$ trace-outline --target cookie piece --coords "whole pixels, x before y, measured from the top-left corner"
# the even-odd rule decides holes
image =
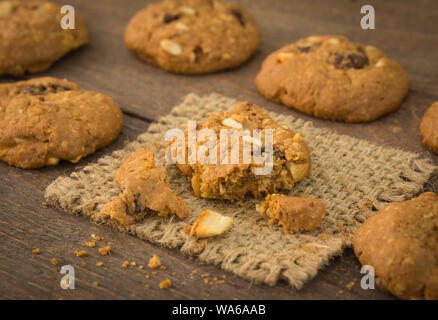
[[[87,43],[88,41],[88,32],[85,26],[84,20],[77,14],[75,16],[75,29],[71,29],[65,30],[61,28],[61,20],[64,15],[61,12],[61,6],[57,4],[45,1],[32,1],[28,2],[20,1],[2,1],[0,4],[0,28],[1,32],[0,41],[0,75],[7,75],[20,76],[27,72],[33,73],[43,71],[47,69],[56,61],[69,52]]]
[[[420,128],[420,132],[423,138],[423,143],[430,147],[435,153],[438,153],[438,102],[434,102],[431,106],[427,111],[423,117],[421,123]]]
[[[374,120],[398,108],[408,91],[409,81],[407,73],[401,65],[385,56],[381,51],[374,47],[351,42],[344,36],[313,36],[308,38],[302,39],[271,54],[266,58],[256,79],[257,88],[266,98],[276,101],[305,113],[321,118],[349,122],[365,122]]]
[[[296,182],[300,181],[308,175],[310,170],[310,152],[300,133],[296,133],[290,129],[275,122],[262,108],[250,103],[244,102],[236,104],[229,112],[211,113],[208,119],[201,123],[197,123],[197,132],[205,129],[210,130],[216,139],[217,157],[214,161],[201,161],[201,157],[207,152],[201,149],[208,145],[199,138],[196,143],[197,153],[196,161],[188,161],[188,136],[186,131],[185,145],[187,158],[184,163],[176,164],[182,173],[190,177],[194,194],[199,197],[235,201],[242,201],[247,196],[258,198],[264,195],[282,190],[291,190]],[[239,159],[233,163],[232,158],[233,149],[232,134],[230,140],[223,139],[222,143],[227,144],[221,149],[221,130],[228,130],[234,134],[240,146],[238,150]],[[272,135],[272,150],[267,150],[266,135],[269,131]],[[247,146],[251,157],[249,161],[245,161],[243,146]],[[254,159],[254,152],[261,152],[263,163]],[[272,162],[272,171],[268,171],[270,158]],[[264,166],[267,170],[262,173],[258,170]],[[228,165],[220,159],[228,159]],[[257,129],[260,133],[259,138],[256,134]],[[168,147],[173,148],[174,144]]]
[[[36,168],[57,165],[60,160],[67,160],[73,163],[77,162],[82,158],[111,143],[118,135],[122,128],[123,116],[119,107],[112,99],[96,92],[83,90],[74,83],[60,79],[46,77],[7,84],[0,84],[0,160],[21,168]]]
[[[292,197],[280,194],[271,194],[273,195],[268,195],[263,203],[256,206],[256,211],[270,219],[270,224],[274,224],[276,222],[281,225],[285,234],[292,232],[309,231],[318,228],[326,212],[325,205],[316,199],[310,198],[306,198]]]
[[[180,218],[184,218],[190,215],[190,210],[181,198],[175,195],[168,184],[168,179],[166,169],[162,168],[155,168],[154,154],[152,150],[148,149],[140,149],[129,156],[116,173],[116,179],[123,191],[115,199],[105,205],[100,212],[95,217],[96,221],[110,219],[124,226],[127,226],[140,221],[147,215],[155,212],[160,216],[166,217],[171,214],[175,214]]]
[[[198,74],[212,72],[236,67],[242,64],[252,56],[258,48],[260,35],[259,30],[252,16],[240,7],[215,0],[166,0],[148,6],[133,17],[126,30],[125,37],[126,46],[131,50],[135,51],[141,59],[149,63],[157,65],[168,71],[186,74]]]
[[[381,284],[388,290],[396,296],[403,299],[438,299],[438,196],[432,192],[427,192],[412,200],[390,204],[368,219],[355,234],[353,241],[354,250],[362,265],[371,265]]]

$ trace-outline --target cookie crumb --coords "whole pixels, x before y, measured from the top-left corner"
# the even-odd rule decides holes
[[[159,266],[160,268],[161,262],[159,258],[155,253],[152,258],[149,261],[149,265],[148,263],[149,268],[154,269],[158,268]]]
[[[122,265],[123,268],[127,268],[129,266],[129,262],[128,261],[124,261]]]
[[[145,286],[146,289],[149,289],[150,287],[149,283],[148,285],[147,283]]]
[[[94,234],[91,234],[91,238],[94,240],[99,241],[102,239],[100,237]]]
[[[146,279],[149,279],[150,277],[149,273],[148,275],[147,273],[145,276]]]
[[[155,271],[153,272],[152,273],[153,276],[157,275],[157,272]]]
[[[101,255],[111,255],[111,248],[110,246],[106,246],[106,247],[99,248],[98,250]]]
[[[58,265],[58,261],[54,258],[53,258],[50,260],[53,265]]]
[[[162,265],[160,267],[161,270],[165,270],[168,268],[166,266]]]
[[[104,263],[100,261],[96,263],[97,268],[98,267],[101,267],[103,264]]]
[[[94,283],[93,281],[93,286],[98,287],[99,286],[99,282],[95,281]]]
[[[83,250],[78,251],[77,249],[74,253],[77,257],[82,257],[88,255],[87,251]]]
[[[171,287],[171,281],[169,279],[165,279],[167,280],[162,281],[159,286],[161,290],[162,289],[166,289]]]
[[[83,243],[86,244],[84,245],[90,248],[96,247],[95,246],[95,241],[89,241],[91,242],[87,242]]]
[[[32,252],[34,254],[40,254],[41,252],[39,248],[35,248],[37,249],[33,249]]]

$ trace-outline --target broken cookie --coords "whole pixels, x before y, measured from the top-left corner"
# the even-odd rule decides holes
[[[206,211],[201,212],[191,229],[190,235],[192,236],[194,235],[198,238],[203,238],[215,236],[222,234],[228,230],[232,226],[234,219],[232,218],[226,217],[217,212],[209,210],[204,210]]]
[[[316,199],[308,198],[291,197],[280,194],[267,195],[265,202],[256,206],[256,210],[261,214],[270,218],[270,224],[273,224],[277,221],[283,227],[284,233],[304,231],[309,231],[317,228],[320,224],[325,214],[326,210],[324,204]]]
[[[180,218],[184,218],[190,215],[190,210],[181,198],[175,195],[168,184],[166,168],[155,168],[154,154],[152,150],[148,149],[140,149],[132,154],[122,165],[116,174],[116,178],[123,191],[113,200],[104,206],[96,218],[101,219],[111,218],[124,226],[130,225],[143,219],[147,215],[154,212],[161,216],[165,217],[171,214],[175,214]]]

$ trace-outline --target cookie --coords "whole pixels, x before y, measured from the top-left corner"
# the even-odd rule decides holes
[[[144,217],[152,213],[157,213],[158,216],[166,217],[171,214],[175,214],[180,218],[184,218],[190,215],[191,211],[181,198],[175,195],[168,184],[168,179],[166,169],[162,168],[155,168],[154,152],[149,149],[140,149],[129,156],[116,173],[116,179],[123,191],[113,200],[105,205],[95,217],[97,221],[109,219],[109,222],[117,223],[123,226],[128,226],[144,219]]]
[[[237,201],[243,201],[247,196],[257,198],[282,190],[291,190],[296,182],[303,180],[309,174],[311,161],[309,150],[300,133],[296,133],[292,130],[275,122],[263,109],[251,103],[242,102],[237,104],[229,112],[212,113],[207,120],[201,123],[197,123],[196,132],[210,132],[217,142],[210,145],[218,151],[216,159],[203,157],[208,151],[202,149],[208,146],[205,141],[198,139],[196,143],[197,155],[196,161],[188,160],[188,153],[184,163],[176,163],[181,172],[190,178],[193,190],[196,196],[204,198]],[[177,144],[173,141],[169,147],[168,152],[175,152]],[[221,134],[222,129],[231,134],[229,138],[224,138]],[[248,156],[245,162],[244,146],[246,146]],[[188,150],[188,136],[186,130],[186,149]],[[256,162],[255,155],[261,156]],[[237,155],[233,161],[233,151]],[[261,172],[260,168],[264,167],[265,171]],[[272,135],[272,139],[268,139],[269,135]],[[225,144],[221,148],[221,143]],[[227,163],[223,160],[227,159]]]
[[[423,138],[423,143],[430,147],[435,153],[438,153],[438,102],[434,102],[431,106],[427,111],[423,117],[421,123],[420,128],[420,132]]]
[[[166,0],[148,6],[133,17],[126,30],[125,37],[126,46],[138,54],[141,59],[171,72],[187,74],[200,74],[237,67],[242,64],[252,56],[258,48],[260,35],[259,30],[252,16],[240,7],[215,0]]]
[[[88,32],[85,26],[84,21],[80,16],[76,14],[75,19],[75,29],[69,29],[65,30],[61,28],[61,20],[64,15],[61,12],[61,6],[57,4],[45,1],[32,1],[28,2],[20,1],[2,1],[0,4],[0,28],[1,32],[0,41],[0,75],[4,75],[21,76],[27,72],[31,73],[40,72],[46,70],[56,61],[69,52],[87,43],[88,41]]]
[[[81,89],[75,84],[66,80],[46,77],[7,84],[0,84],[0,160],[21,168],[36,168],[57,165],[60,160],[67,160],[73,163],[107,145],[117,137],[122,127],[123,118],[121,110],[115,102],[110,98],[98,93]]]
[[[382,285],[396,296],[403,299],[438,299],[438,196],[432,192],[427,192],[412,200],[390,204],[367,220],[356,233],[353,240],[354,250],[362,265],[371,265],[374,269],[376,275]]]
[[[325,205],[316,199],[310,198],[306,198],[292,197],[280,194],[271,194],[273,195],[268,195],[263,203],[256,206],[256,210],[262,215],[270,218],[270,224],[278,223],[278,225],[281,225],[285,234],[292,232],[309,231],[319,227],[326,212]]]
[[[406,71],[400,64],[388,58],[378,49],[374,47],[351,42],[344,36],[313,36],[298,41],[270,54],[264,62],[256,79],[257,88],[265,97],[319,118],[350,122],[366,122],[374,120],[398,108],[408,91],[409,81]]]

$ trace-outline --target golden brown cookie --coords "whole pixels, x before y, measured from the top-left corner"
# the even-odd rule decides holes
[[[365,122],[374,120],[398,108],[408,91],[409,81],[406,71],[400,64],[388,58],[378,49],[374,47],[351,42],[344,36],[312,36],[298,41],[270,54],[264,62],[256,80],[257,88],[265,97],[314,116],[326,119],[337,120],[348,122]]]
[[[98,93],[81,89],[75,84],[66,80],[44,77],[20,82],[5,84],[0,84],[0,160],[15,166],[25,168],[36,168],[57,165],[61,159],[75,163],[84,157],[107,145],[117,137],[122,127],[123,118],[121,110],[115,102],[110,98]]]
[[[71,29],[65,30],[61,28],[61,20],[63,16],[60,5],[45,1],[31,1],[27,2],[13,0],[15,1],[0,1],[0,75],[7,75],[20,76],[27,72],[33,73],[43,71],[47,69],[57,60],[70,51],[82,46],[88,42],[88,32],[85,26],[84,20],[78,15],[75,16],[75,29]]]
[[[217,0],[166,0],[161,2],[150,5],[135,15],[128,25],[125,36],[125,42],[128,48],[136,52],[140,58],[149,63],[155,64],[168,71],[187,74],[196,74],[205,73],[237,67],[250,58],[258,48],[260,35],[259,30],[252,16],[244,10],[235,5],[227,4]]]
[[[420,132],[423,138],[423,143],[427,145],[436,153],[438,153],[438,102],[434,102],[431,106],[427,111],[423,117],[420,127]]]
[[[261,108],[253,104],[243,102],[236,104],[229,112],[211,113],[208,119],[201,123],[197,123],[197,132],[204,130],[211,130],[216,137],[216,146],[218,153],[215,161],[200,161],[202,156],[208,153],[200,149],[207,145],[205,141],[198,139],[196,146],[197,150],[197,159],[191,163],[187,157],[185,164],[177,164],[178,168],[191,179],[192,187],[196,196],[206,198],[221,199],[235,201],[242,201],[247,196],[258,198],[264,195],[282,190],[291,190],[296,182],[303,180],[310,173],[310,154],[307,146],[300,133],[296,133],[290,129],[277,123]],[[230,140],[222,139],[228,145],[221,148],[221,130],[227,130],[232,134],[239,143],[238,153],[239,157],[236,162],[232,161],[233,146],[237,145]],[[266,134],[272,132],[272,152],[268,152]],[[260,167],[269,168],[270,159],[272,162],[271,171],[264,173],[257,172]],[[251,158],[245,161],[243,148],[245,144],[248,148]],[[261,153],[263,162],[254,160],[254,153],[258,149]],[[221,159],[228,159],[228,163],[221,162]],[[186,136],[186,150],[188,147],[188,140]],[[260,136],[256,135],[256,130],[260,131]],[[172,149],[176,143],[172,143]]]
[[[166,217],[170,214],[176,214],[179,218],[184,218],[190,215],[191,211],[181,198],[175,195],[168,184],[168,179],[166,169],[162,168],[155,168],[154,154],[152,150],[148,149],[140,149],[129,156],[116,173],[116,179],[123,191],[113,200],[105,205],[99,213],[95,217],[96,220],[101,220],[110,219],[124,226],[127,226],[139,221],[143,220],[146,215],[156,212],[160,216]]]
[[[276,222],[282,226],[284,233],[305,231],[309,231],[318,228],[326,212],[325,205],[316,199],[306,198],[292,197],[280,194],[273,194],[267,196],[265,200],[262,204],[256,206],[256,211],[270,219],[270,224],[274,224]]]
[[[396,296],[405,299],[438,299],[438,196],[432,192],[427,192],[412,200],[390,204],[367,220],[356,233],[353,240],[354,250],[362,265],[371,265],[382,285]]]

